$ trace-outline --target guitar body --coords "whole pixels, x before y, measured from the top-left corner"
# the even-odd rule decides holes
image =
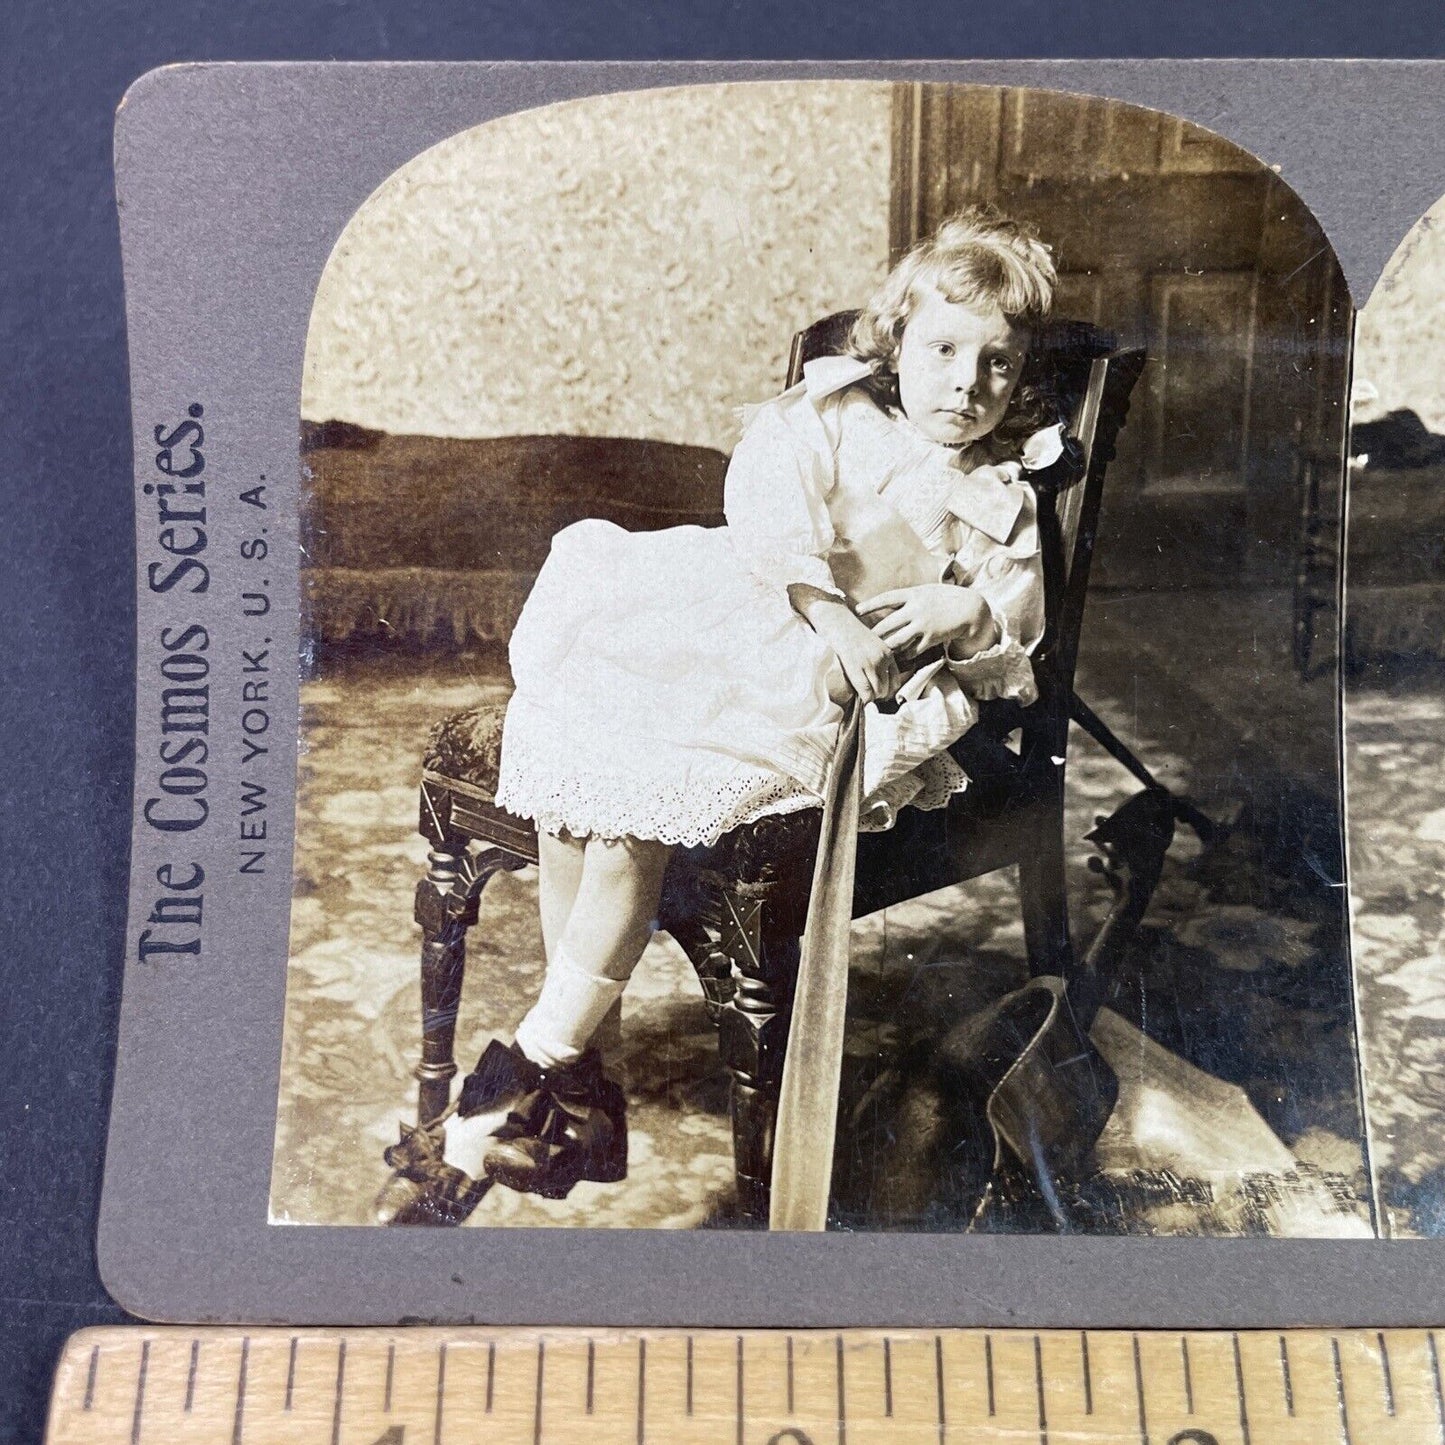
[[[874,1186],[874,1206],[902,1227],[987,1228],[990,1214],[1003,1205],[1066,1231],[1072,1224],[1060,1184],[1089,1176],[1095,1144],[1119,1101],[1119,1079],[1090,1037],[1090,1030],[1152,895],[1173,835],[1173,800],[1162,789],[1146,789],[1098,824],[1089,837],[1103,855],[1099,867],[1116,894],[1113,907],[1072,980],[1042,974],[997,999],[930,1042],[867,1105],[885,1119],[885,1165]]]
[[[1068,1223],[1057,1194],[1056,1180],[1080,1177],[1118,1098],[1118,1080],[1088,1036],[1073,1008],[1063,979],[1041,975],[956,1027],[944,1040],[938,1059],[946,1077],[951,1074],[962,1095],[977,1102],[992,1148],[989,1183],[974,1212],[974,1223],[981,1221],[1006,1173],[1018,1165],[1060,1226]]]

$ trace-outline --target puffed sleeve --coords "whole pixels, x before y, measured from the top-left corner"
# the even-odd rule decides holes
[[[832,455],[816,413],[807,419],[818,438],[814,443],[808,430],[789,417],[788,406],[812,407],[806,397],[787,395],[750,411],[726,473],[724,507],[730,536],[739,555],[757,576],[783,589],[801,583],[841,597],[826,558],[835,536],[825,500],[833,482]]]
[[[954,560],[957,579],[979,592],[987,603],[998,627],[999,639],[992,647],[968,657],[948,656],[950,669],[969,693],[979,699],[1009,698],[1028,705],[1038,697],[1030,656],[1042,638],[1045,620],[1043,573],[1034,495],[1026,483],[1016,483],[1024,489],[1024,505],[1007,544],[998,544],[974,531]]]

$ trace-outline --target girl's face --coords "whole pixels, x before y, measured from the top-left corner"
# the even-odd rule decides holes
[[[1003,417],[1016,386],[1027,350],[1028,334],[995,309],[978,311],[965,304],[951,302],[930,286],[904,328],[897,359],[900,399],[905,416],[929,439],[953,447],[964,446],[991,433]]]

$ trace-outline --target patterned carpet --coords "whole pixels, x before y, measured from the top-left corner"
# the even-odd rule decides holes
[[[1437,666],[1423,677],[1351,683],[1346,695],[1350,859],[1354,954],[1366,1027],[1365,1058],[1369,1088],[1372,1148],[1380,1183],[1382,1211],[1393,1236],[1445,1234],[1445,694]]]
[[[1168,638],[1142,648],[1127,606],[1090,620],[1092,647],[1080,689],[1172,785],[1186,785],[1233,827],[1226,844],[1208,851],[1181,829],[1142,931],[1094,1037],[1120,1077],[1120,1101],[1096,1152],[1097,1171],[1067,1201],[1078,1228],[1145,1233],[1363,1233],[1369,1226],[1341,893],[1326,865],[1333,823],[1309,786],[1309,759],[1270,771],[1267,726],[1243,704],[1222,715],[1168,665]],[[379,1155],[414,1108],[418,937],[409,903],[426,851],[415,830],[417,758],[436,718],[506,689],[500,657],[350,659],[304,687],[295,894],[272,1215],[277,1222],[366,1225],[384,1171]],[[909,1070],[949,1025],[1023,980],[1025,955],[1013,875],[1000,872],[858,922],[834,1209],[839,1228],[964,1228],[976,1202],[917,1177],[903,1124],[918,1087]],[[611,1064],[629,1092],[630,1175],[622,1185],[581,1185],[563,1202],[492,1190],[471,1224],[724,1227],[734,1222],[726,1079],[690,966],[669,939],[651,945],[626,996],[623,1035]],[[1371,693],[1355,699],[1356,740],[1370,762],[1353,823],[1381,856],[1372,876],[1368,850],[1356,854],[1362,968],[1368,963],[1379,1084],[1376,1145],[1390,1165],[1391,1219],[1397,1229],[1419,1228],[1438,1179],[1428,1111],[1445,1105],[1425,1061],[1438,1044],[1445,995],[1423,978],[1422,939],[1438,939],[1442,909],[1390,887],[1406,782],[1393,794],[1376,780],[1422,772],[1440,713]],[[537,992],[542,958],[531,869],[492,881],[472,943],[457,1039],[465,1067],[494,1033],[505,1037]],[[1133,780],[1078,733],[1070,750],[1068,839],[1075,840],[1134,791]],[[1111,902],[1106,882],[1088,868],[1089,845],[1070,841],[1070,894],[1076,937],[1087,944]],[[996,1201],[981,1228],[1053,1228],[1026,1191]],[[1249,678],[1213,668],[1209,691],[1249,692]],[[1416,848],[1445,843],[1442,809],[1414,835]]]

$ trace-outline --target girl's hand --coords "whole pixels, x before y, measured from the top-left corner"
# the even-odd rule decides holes
[[[895,696],[901,684],[901,677],[892,651],[843,601],[810,588],[793,588],[795,607],[835,653],[851,688],[864,704]]]
[[[982,595],[970,588],[943,582],[887,591],[861,604],[858,613],[865,618],[876,617],[871,632],[896,655],[906,659],[915,657],[935,647],[955,644],[970,655],[986,649],[998,640],[998,627]]]
[[[886,644],[858,618],[848,613],[852,627],[839,629],[839,635],[826,637],[838,658],[850,685],[861,701],[865,704],[893,697],[901,686],[901,676],[893,653]]]

